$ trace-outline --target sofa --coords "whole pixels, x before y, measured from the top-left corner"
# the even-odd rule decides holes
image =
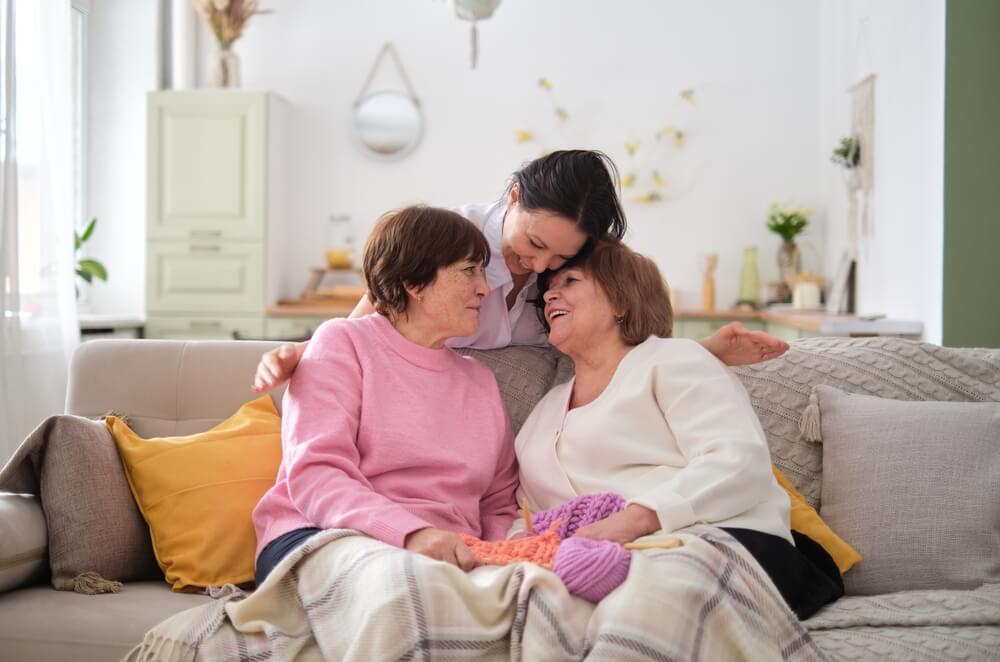
[[[866,558],[844,575],[848,595],[804,623],[822,651],[832,660],[1000,659],[1000,490],[994,469],[1000,466],[1000,404],[1000,368],[1000,350],[953,349],[893,338],[841,339],[817,338],[796,341],[782,358],[734,370],[746,387],[769,441],[773,461],[828,523]],[[133,430],[146,437],[185,435],[207,430],[255,396],[248,387],[259,356],[278,343],[242,341],[97,340],[80,345],[72,360],[65,414],[97,419],[111,412],[127,415]],[[53,589],[43,556],[29,573],[0,595],[0,661],[109,660],[124,657],[150,627],[178,612],[212,599],[204,594],[173,592],[163,580],[126,581],[120,592],[95,595]],[[572,375],[571,363],[552,349],[514,348],[467,352],[494,369],[515,430],[547,389]],[[37,497],[0,493],[0,535],[10,531],[17,513],[17,531],[52,531],[57,524]],[[115,522],[108,522],[107,545],[115,545]],[[24,555],[4,564],[0,557],[0,577]],[[279,409],[282,388],[270,394]]]

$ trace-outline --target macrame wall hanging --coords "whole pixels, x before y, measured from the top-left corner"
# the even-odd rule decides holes
[[[874,173],[874,136],[875,74],[870,74],[849,88],[852,101],[851,135],[855,137],[860,146],[860,157],[858,165],[845,171],[845,179],[848,196],[848,234],[850,246],[854,255],[858,257],[860,247],[865,239],[874,235],[874,222],[870,203],[873,195]]]
[[[860,259],[860,251],[866,240],[874,234],[874,221],[871,207],[874,185],[875,77],[872,56],[870,22],[867,16],[859,19],[854,52],[854,66],[857,82],[847,88],[851,98],[851,135],[857,143],[859,155],[858,164],[843,171],[848,195],[848,238],[852,259]]]

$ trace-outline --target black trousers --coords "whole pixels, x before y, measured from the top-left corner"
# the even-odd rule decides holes
[[[792,530],[794,545],[780,537],[754,530],[738,528],[723,528],[742,544],[766,571],[791,609],[803,620],[815,614],[820,608],[844,595],[844,585],[838,568],[830,555],[817,543],[806,535]]]

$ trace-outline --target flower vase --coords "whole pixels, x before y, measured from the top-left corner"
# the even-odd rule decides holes
[[[801,272],[801,254],[798,245],[792,241],[784,241],[778,251],[778,260],[780,281],[790,287],[792,282]]]
[[[210,81],[215,88],[239,88],[241,83],[240,61],[238,55],[230,48],[220,48],[212,54],[209,67]]]
[[[757,246],[749,246],[744,249],[743,264],[740,279],[740,288],[739,303],[756,307],[760,299],[760,282],[759,271],[757,261]]]

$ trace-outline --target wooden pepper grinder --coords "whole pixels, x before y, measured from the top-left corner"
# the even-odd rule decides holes
[[[702,310],[708,312],[715,311],[715,285],[714,274],[718,264],[718,254],[709,254],[707,257],[703,283],[702,298]]]

